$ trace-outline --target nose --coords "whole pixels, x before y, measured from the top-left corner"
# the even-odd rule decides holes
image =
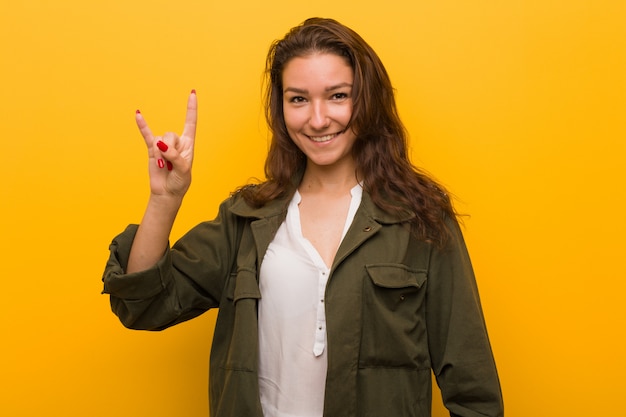
[[[323,101],[314,101],[312,103],[309,124],[313,129],[318,130],[322,130],[326,128],[330,125],[330,119],[327,106]]]

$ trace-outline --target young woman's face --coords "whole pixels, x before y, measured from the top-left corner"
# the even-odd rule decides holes
[[[291,139],[306,156],[309,164],[321,166],[331,166],[346,163],[353,164],[351,150],[356,138],[354,132],[347,128],[351,118],[353,105],[352,98],[353,70],[343,57],[328,53],[322,53],[291,59],[286,65],[282,72],[283,90],[283,108],[286,127]]]

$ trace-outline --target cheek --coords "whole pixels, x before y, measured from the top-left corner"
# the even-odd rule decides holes
[[[342,123],[347,125],[350,120],[351,120],[352,116],[352,106],[350,105],[345,105],[347,106],[342,106],[336,109],[335,115],[334,116],[335,120],[342,122]]]
[[[285,110],[283,113],[283,118],[288,131],[298,130],[302,125],[302,121],[300,116],[298,112],[293,110]]]

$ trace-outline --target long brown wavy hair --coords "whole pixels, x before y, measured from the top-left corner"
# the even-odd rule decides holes
[[[332,19],[311,18],[289,31],[283,39],[274,42],[270,48],[266,61],[266,76],[265,115],[272,137],[265,165],[266,181],[256,186],[246,186],[239,190],[250,205],[260,207],[272,200],[293,191],[294,181],[303,173],[306,166],[306,157],[291,139],[287,131],[283,115],[283,93],[282,74],[287,62],[296,57],[302,57],[317,53],[332,53],[344,58],[354,70],[353,93],[353,112],[350,124],[357,137],[352,150],[363,187],[370,195],[375,205],[388,212],[400,216],[410,214],[412,229],[418,238],[441,245],[445,242],[447,236],[446,217],[456,219],[456,214],[445,189],[422,170],[414,166],[409,160],[406,130],[398,115],[391,81],[385,68],[376,53],[356,32]]]

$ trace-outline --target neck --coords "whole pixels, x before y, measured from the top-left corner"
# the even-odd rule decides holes
[[[304,173],[302,180],[299,186],[300,193],[338,193],[342,194],[352,189],[358,182],[354,167],[346,167],[342,169],[335,169],[328,167],[312,166],[308,166]]]

